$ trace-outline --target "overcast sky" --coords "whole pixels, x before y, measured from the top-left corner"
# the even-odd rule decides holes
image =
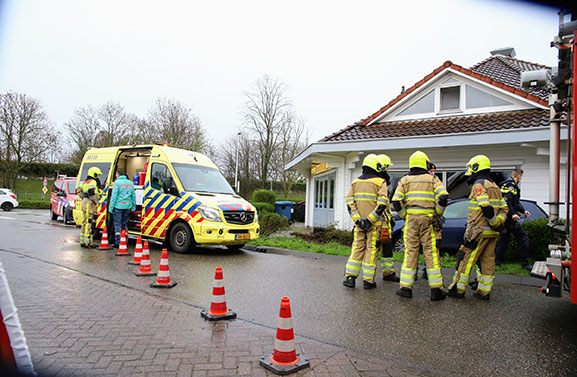
[[[39,99],[53,124],[60,128],[71,118],[74,108],[90,105],[97,107],[108,101],[117,101],[129,112],[143,118],[157,97],[174,98],[192,107],[215,143],[223,143],[241,127],[244,93],[251,90],[256,80],[266,74],[286,84],[289,97],[311,132],[313,142],[373,113],[400,93],[401,86],[410,87],[447,60],[467,68],[489,57],[489,50],[507,46],[515,47],[518,59],[555,66],[557,51],[549,46],[558,28],[557,10],[516,1],[452,1],[448,0],[398,1],[233,0],[227,1],[59,0],[0,0],[0,92],[11,90]]]

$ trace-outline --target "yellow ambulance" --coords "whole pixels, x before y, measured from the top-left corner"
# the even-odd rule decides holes
[[[239,249],[248,241],[257,239],[259,235],[259,227],[256,209],[244,199],[237,195],[213,162],[203,154],[162,145],[139,145],[89,149],[84,156],[78,176],[77,186],[86,180],[88,170],[93,167],[98,167],[102,172],[100,179],[102,189],[96,226],[100,230],[108,224],[109,238],[113,236],[112,217],[108,210],[107,204],[111,196],[116,171],[120,169],[125,170],[128,178],[135,182],[137,210],[130,215],[128,226],[129,234],[164,241],[166,245],[176,252],[187,252],[197,244],[206,245],[223,245],[230,249]],[[73,216],[77,225],[82,224],[81,198],[77,196]]]

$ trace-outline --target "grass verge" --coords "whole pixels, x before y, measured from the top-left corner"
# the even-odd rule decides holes
[[[296,237],[263,237],[249,243],[255,246],[267,246],[290,250],[312,252],[332,255],[349,256],[352,247],[333,242],[329,242],[325,244],[319,244],[305,241]],[[501,266],[496,267],[495,273],[500,274],[508,274],[522,276],[530,276],[529,271],[521,269],[520,264],[510,264],[506,263]],[[456,256],[445,253],[441,256],[441,263],[443,267],[454,268],[456,263]],[[401,263],[404,257],[403,253],[395,253],[393,255],[395,262]],[[424,262],[423,256],[419,255],[419,263],[421,266]]]

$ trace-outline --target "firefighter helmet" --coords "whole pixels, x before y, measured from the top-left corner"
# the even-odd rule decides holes
[[[381,169],[377,171],[385,171],[389,166],[394,165],[391,160],[389,156],[385,154],[381,154],[377,156],[379,161],[379,165],[376,165]]]
[[[378,172],[379,170],[379,159],[377,155],[373,154],[370,154],[365,157],[363,161],[362,166],[366,166]]]
[[[468,170],[465,174],[465,175],[469,176],[483,170],[490,169],[490,161],[488,157],[484,155],[479,155],[472,157],[467,164]]]
[[[97,167],[93,167],[88,170],[88,177],[92,177],[96,179],[97,178],[102,174],[102,171]]]
[[[428,157],[424,152],[420,151],[416,151],[410,156],[409,161],[409,168],[421,168],[426,170],[430,170],[431,165],[430,161]]]

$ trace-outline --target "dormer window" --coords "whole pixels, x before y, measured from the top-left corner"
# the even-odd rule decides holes
[[[456,111],[460,110],[460,86],[455,86],[451,87],[440,88],[440,95],[441,99],[440,108],[441,111]]]

